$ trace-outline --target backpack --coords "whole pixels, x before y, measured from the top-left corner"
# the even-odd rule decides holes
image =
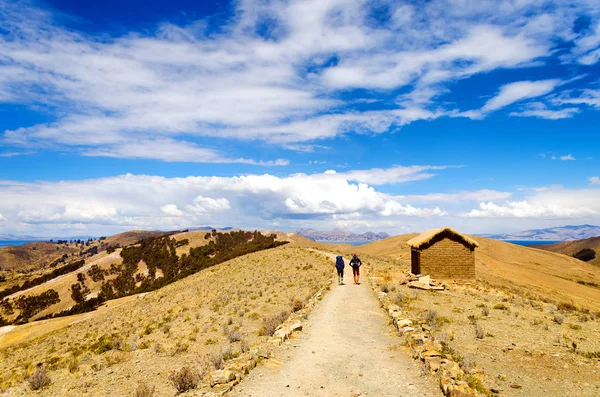
[[[336,267],[338,268],[342,268],[344,267],[344,263],[343,258],[342,256],[337,256],[336,259]]]

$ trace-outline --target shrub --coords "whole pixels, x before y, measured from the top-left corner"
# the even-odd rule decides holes
[[[187,366],[180,369],[172,371],[169,376],[169,380],[173,386],[174,386],[178,393],[182,393],[192,389],[196,388],[200,380],[200,375],[194,370]]]
[[[577,310],[577,307],[574,305],[568,302],[560,302],[557,306],[557,307],[559,310],[568,312]]]
[[[242,340],[242,335],[239,331],[235,330],[230,330],[229,332],[228,330],[227,336],[228,340],[233,343],[233,342],[237,342]]]
[[[500,310],[507,310],[509,309],[508,306],[502,303],[501,303],[494,305],[493,309]]]
[[[138,384],[138,386],[135,393],[135,397],[150,397],[154,396],[155,391],[155,387],[150,387],[146,384],[142,382]]]
[[[569,323],[568,326],[570,329],[577,330],[581,330],[582,328],[582,326],[581,325]]]
[[[380,287],[380,291],[386,293],[388,293],[389,292],[389,288],[387,284],[382,284]]]
[[[292,303],[292,311],[295,312],[296,312],[302,309],[304,305],[301,299],[295,298]]]
[[[268,336],[272,336],[276,330],[279,325],[284,322],[287,317],[288,316],[286,312],[281,312],[273,316],[266,317],[266,315],[263,319],[263,328],[261,333]]]
[[[476,338],[479,339],[484,339],[485,335],[485,333],[483,329],[478,325],[477,324],[475,330],[476,334]]]
[[[490,312],[489,308],[488,307],[484,305],[482,308],[482,316],[485,317],[489,316]]]
[[[586,262],[593,260],[596,256],[596,254],[594,250],[589,248],[585,248],[573,255],[573,257]]]
[[[32,376],[28,379],[28,383],[32,390],[38,390],[48,386],[51,384],[51,380],[48,375],[45,367],[40,367],[35,370]]]

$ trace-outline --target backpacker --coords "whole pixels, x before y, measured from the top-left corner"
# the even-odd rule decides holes
[[[344,263],[343,258],[342,256],[337,256],[336,259],[336,267],[338,268],[342,268],[344,267]]]

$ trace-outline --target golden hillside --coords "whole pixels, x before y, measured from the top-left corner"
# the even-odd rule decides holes
[[[8,246],[0,248],[0,270],[26,273],[45,268],[64,255],[72,256],[81,250],[73,244],[59,244],[47,242],[34,242],[18,246]]]
[[[112,309],[101,308],[97,311],[69,317],[45,320],[19,326],[0,336],[0,392],[10,390],[11,395],[27,395],[31,392],[25,380],[35,369],[38,363],[45,363],[53,383],[41,393],[45,396],[62,395],[66,396],[95,395],[133,395],[140,381],[156,388],[156,395],[175,395],[175,390],[169,381],[169,373],[187,364],[196,368],[215,364],[212,359],[224,355],[237,355],[251,346],[267,339],[263,327],[279,319],[302,306],[311,296],[331,280],[331,262],[321,254],[286,246],[245,255],[204,270],[155,291],[108,302]]]
[[[600,266],[600,236],[581,240],[569,241],[562,242],[554,244],[545,245],[541,245],[540,249],[546,250],[572,256],[577,253],[584,249],[588,248],[594,250],[596,253],[596,257],[588,263]]]
[[[600,272],[597,267],[565,255],[534,248],[520,246],[500,241],[474,236],[470,236],[479,243],[479,248],[475,251],[477,279],[498,286],[509,288],[517,287],[522,290],[530,293],[539,294],[552,299],[569,301],[581,306],[596,310],[600,310],[600,289],[589,285],[583,285],[577,281],[600,285]],[[355,248],[357,252],[375,256],[385,256],[406,262],[410,262],[410,249],[405,243],[417,234],[409,234],[396,236]]]

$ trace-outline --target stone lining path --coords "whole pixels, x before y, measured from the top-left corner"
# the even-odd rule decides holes
[[[360,285],[353,285],[351,268],[346,266],[345,279],[346,285],[333,284],[332,289],[310,315],[302,334],[287,341],[276,359],[271,359],[251,372],[229,395],[262,397],[277,396],[431,396],[442,396],[441,392],[432,380],[420,376],[420,369],[400,345],[400,339],[393,336],[394,328],[388,324],[388,317],[379,306],[378,301],[366,282]]]

